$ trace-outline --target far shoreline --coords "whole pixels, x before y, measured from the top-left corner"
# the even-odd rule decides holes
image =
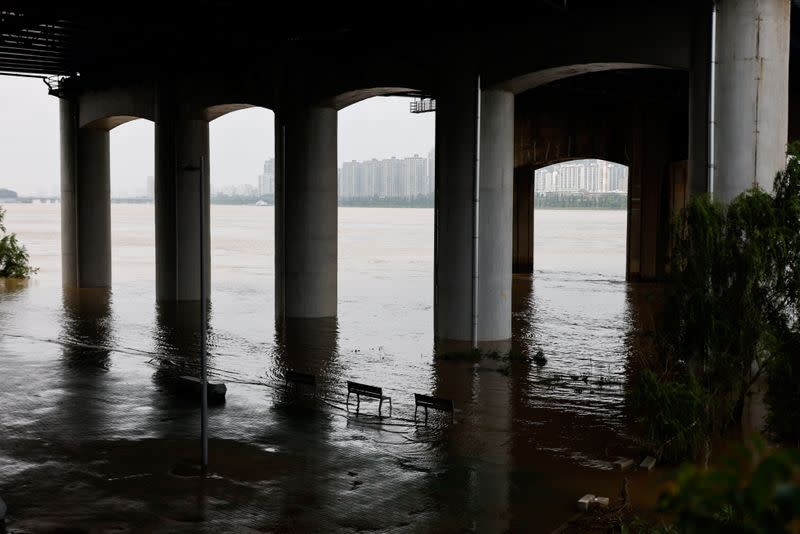
[[[577,207],[535,206],[533,211],[546,210],[577,211],[627,211],[627,207],[596,207],[592,206],[582,207]],[[393,209],[397,208],[408,209],[434,209],[434,206],[407,205],[366,205],[338,204],[338,208],[368,208]],[[153,201],[143,201],[123,199],[112,199],[110,204],[119,205],[153,205]],[[214,206],[233,206],[256,207],[274,207],[274,204],[258,205],[254,203],[243,203],[213,202],[209,203]],[[23,205],[59,205],[60,201],[54,200],[49,202],[4,202],[0,201],[0,206]]]

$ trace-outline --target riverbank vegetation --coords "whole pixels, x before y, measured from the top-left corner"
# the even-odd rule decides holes
[[[659,501],[660,511],[674,518],[674,528],[665,531],[688,533],[772,533],[797,531],[800,514],[800,451],[793,449],[770,450],[757,438],[747,446],[741,445],[728,453],[712,469],[701,469],[694,465],[688,464],[682,467]],[[643,529],[644,533],[654,530]]]
[[[800,158],[800,144],[791,145],[786,169],[776,176],[772,194],[754,187],[727,204],[711,201],[706,195],[693,198],[675,225],[667,299],[654,352],[628,388],[627,397],[631,408],[637,413],[647,444],[654,454],[667,461],[695,460],[682,466],[660,499],[659,510],[669,522],[662,526],[632,521],[623,526],[622,532],[795,532],[800,525],[800,392]],[[716,439],[740,435],[745,403],[766,383],[767,436],[775,445],[767,448],[759,439],[714,457],[710,446]]]
[[[777,175],[772,195],[756,187],[743,193],[727,205],[699,195],[690,202],[675,227],[667,301],[654,356],[627,394],[654,452],[668,459],[709,457],[711,438],[739,430],[745,403],[757,382],[767,380],[768,424],[774,440],[796,446],[800,441],[800,321],[800,160],[800,144],[791,145],[788,167]]]
[[[0,205],[0,278],[28,278],[38,270],[31,266],[28,253],[24,245],[20,244],[15,233],[8,233],[4,223],[5,215],[5,211]]]
[[[628,198],[626,193],[551,193],[542,194],[538,193],[534,196],[534,207],[539,208],[562,209],[581,209],[604,210],[626,210],[628,206]]]

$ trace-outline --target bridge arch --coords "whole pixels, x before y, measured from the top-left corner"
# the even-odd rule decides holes
[[[336,109],[341,110],[352,105],[374,97],[383,96],[396,96],[413,97],[423,95],[422,91],[408,87],[391,87],[385,86],[383,87],[374,87],[354,89],[339,94],[334,97],[328,99],[324,102],[330,105]]]
[[[556,66],[533,71],[515,76],[504,81],[495,84],[490,88],[509,91],[515,94],[521,93],[567,78],[594,73],[624,70],[647,69],[671,69],[671,67],[650,64],[618,62],[597,62],[595,63],[587,63]]]
[[[84,128],[110,130],[124,123],[141,118],[152,122],[155,120],[154,93],[152,84],[144,84],[139,86],[125,87],[121,86],[82,91],[78,99],[78,126]]]
[[[532,211],[535,171],[548,165],[579,159],[600,159],[628,166],[628,215],[627,276],[629,280],[651,281],[663,277],[668,261],[669,221],[684,200],[688,184],[688,74],[681,69],[647,68],[642,67],[606,70],[598,69],[582,74],[573,70],[560,71],[565,76],[517,95],[514,134],[515,228],[522,228],[522,235],[532,237],[532,221],[527,220]],[[532,270],[532,246],[522,254],[515,253],[515,269],[524,272]]]

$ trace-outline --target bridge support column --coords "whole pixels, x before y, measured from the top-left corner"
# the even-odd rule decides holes
[[[525,166],[515,170],[513,193],[513,273],[532,273],[534,264],[534,180],[529,167]]]
[[[471,342],[473,338],[473,278],[474,272],[473,239],[474,220],[473,213],[473,199],[475,190],[477,133],[478,79],[474,76],[449,74],[442,79],[442,86],[437,101],[435,132],[435,262],[434,285],[434,331],[437,342]]]
[[[790,6],[790,0],[728,0],[718,3],[716,43],[715,149],[714,197],[723,201],[729,201],[748,188],[757,185],[770,192],[776,172],[784,168],[788,129]]]
[[[688,174],[686,187],[687,197],[708,192],[709,179],[711,76],[712,46],[712,7],[704,2],[699,2],[693,13],[691,35],[691,50],[689,76],[689,91]]]
[[[334,317],[337,313],[338,210],[337,185],[337,110],[329,107],[306,107],[276,113],[276,191],[275,195],[276,287],[276,317],[297,318],[311,318]]]
[[[210,282],[210,205],[209,124],[205,119],[183,117],[170,94],[162,90],[157,98],[155,129],[155,191],[156,295],[158,301],[199,301],[201,292],[200,245],[203,238],[203,260],[205,272],[205,295],[209,296]],[[204,213],[204,229],[200,225],[201,208]],[[203,196],[201,200],[201,178]]]
[[[486,90],[481,94],[480,128],[480,209],[478,285],[478,305],[479,309],[478,338],[479,342],[511,339],[512,247],[513,242],[514,188],[514,94],[506,91]]]
[[[62,98],[60,102],[61,174],[62,285],[69,288],[107,288],[111,286],[110,160],[109,130],[101,129],[78,128],[78,103],[74,100]]]
[[[505,341],[511,338],[511,291],[512,257],[514,96],[508,92],[489,90],[480,95],[477,76],[465,74],[447,75],[437,102],[436,133],[436,166],[435,335],[438,342],[485,344],[492,341]],[[478,115],[478,98],[481,102],[480,119]],[[478,194],[476,199],[476,178],[478,182]],[[475,156],[480,145],[480,158]],[[481,134],[478,142],[478,127]]]

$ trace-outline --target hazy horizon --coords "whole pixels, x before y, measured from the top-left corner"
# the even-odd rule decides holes
[[[22,195],[57,195],[59,191],[60,169],[58,99],[49,95],[43,82],[38,79],[0,76],[0,116],[4,117],[0,131],[0,188],[8,188]],[[434,113],[410,114],[408,108],[409,98],[391,97],[377,97],[350,106],[339,112],[338,162],[418,155],[425,156],[434,145]],[[243,184],[256,184],[265,160],[274,156],[274,113],[261,107],[235,111],[210,123],[211,163],[211,182],[218,187]],[[113,196],[127,196],[146,188],[147,177],[154,174],[153,123],[146,120],[136,120],[118,127],[111,131],[111,187]]]

